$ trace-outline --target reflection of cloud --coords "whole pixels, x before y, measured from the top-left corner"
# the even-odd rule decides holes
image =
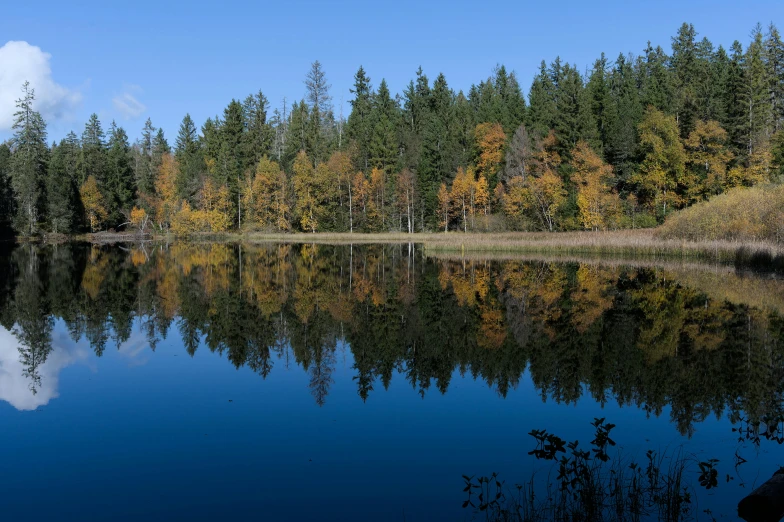
[[[148,361],[148,354],[149,344],[145,335],[141,332],[134,332],[127,341],[118,347],[118,353],[128,359],[128,366],[140,366],[146,364]]]
[[[50,400],[58,397],[58,380],[60,371],[75,362],[86,360],[89,352],[82,346],[76,344],[63,332],[58,333],[56,328],[52,341],[52,350],[47,359],[37,370],[41,378],[41,385],[37,389],[37,393],[33,394],[30,389],[31,380],[23,376],[24,368],[20,361],[19,341],[10,331],[0,328],[0,399],[9,403],[18,410],[33,410],[40,406],[46,405]]]
[[[67,117],[81,101],[81,93],[62,86],[54,81],[50,65],[51,55],[24,41],[10,41],[0,47],[0,130],[10,130],[13,120],[13,114],[16,110],[15,101],[22,97],[21,86],[28,80],[35,91],[36,99],[33,107],[40,112],[45,119],[52,121]]]
[[[133,93],[141,92],[141,88],[134,85],[127,85],[124,92],[114,97],[112,101],[115,108],[125,119],[135,119],[142,115],[147,109],[145,105],[137,99],[137,98]]]

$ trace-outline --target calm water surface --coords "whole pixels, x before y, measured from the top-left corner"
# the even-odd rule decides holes
[[[471,520],[473,512],[462,509],[462,475],[499,473],[511,485],[551,469],[526,454],[535,446],[528,431],[544,428],[569,440],[591,440],[595,416],[615,422],[614,438],[628,455],[679,448],[698,459],[719,458],[719,488],[699,492],[695,515],[709,508],[717,519],[733,520],[736,502],[783,464],[781,415],[784,374],[784,281],[724,268],[643,267],[522,260],[433,259],[411,246],[250,246],[177,244],[94,247],[81,245],[25,246],[0,251],[0,503],[2,520],[378,520]]]

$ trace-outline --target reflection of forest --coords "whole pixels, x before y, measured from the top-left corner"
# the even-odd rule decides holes
[[[289,356],[308,372],[312,394],[319,405],[324,403],[331,383],[338,342],[345,339],[353,353],[355,380],[360,397],[365,400],[377,385],[387,386],[397,370],[423,395],[433,384],[444,394],[456,368],[484,381],[503,395],[518,383],[527,367],[543,398],[572,403],[586,392],[598,401],[635,405],[657,415],[669,404],[673,420],[684,434],[708,415],[728,413],[735,422],[746,416],[753,425],[780,411],[784,386],[784,322],[779,312],[740,303],[732,292],[704,291],[683,284],[666,270],[528,261],[435,261],[407,246],[279,246],[243,247],[221,244],[183,244],[102,248],[68,244],[44,247],[25,244],[0,257],[0,320],[20,341],[20,357],[35,389],[38,368],[50,352],[54,318],[62,318],[74,339],[85,336],[99,357],[111,339],[117,345],[128,339],[136,320],[153,348],[175,328],[190,355],[203,345],[226,356],[237,367],[245,365],[265,377],[278,359]],[[755,280],[755,287],[781,294],[781,282]]]

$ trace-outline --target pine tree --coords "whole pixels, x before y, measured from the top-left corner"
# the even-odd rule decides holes
[[[34,89],[26,81],[22,88],[23,96],[16,101],[17,110],[14,114],[12,146],[13,150],[10,173],[11,183],[16,200],[16,209],[15,228],[23,235],[32,235],[37,231],[39,212],[47,163],[48,150],[46,142],[46,125],[42,117],[33,107],[35,98]]]

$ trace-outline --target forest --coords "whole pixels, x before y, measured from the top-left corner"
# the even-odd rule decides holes
[[[686,23],[679,28],[668,51],[649,42],[639,55],[621,53],[613,60],[603,54],[586,70],[557,58],[541,65],[525,96],[516,74],[501,65],[467,92],[453,90],[442,73],[431,81],[421,67],[401,94],[393,94],[383,78],[375,87],[363,66],[355,73],[350,114],[334,111],[327,74],[317,60],[305,77],[305,98],[272,110],[262,91],[231,101],[220,114],[198,125],[186,114],[172,143],[149,118],[133,144],[126,130],[112,122],[107,126],[93,113],[80,135],[72,131],[57,143],[48,143],[46,122],[35,109],[35,90],[26,82],[16,106],[13,138],[0,145],[0,223],[6,233],[21,236],[109,231],[186,235],[199,232],[260,231],[417,232],[421,231],[608,230],[657,226],[678,210],[741,187],[764,186],[784,180],[784,43],[775,25],[754,27],[745,46],[736,40],[729,49],[714,45]]]

